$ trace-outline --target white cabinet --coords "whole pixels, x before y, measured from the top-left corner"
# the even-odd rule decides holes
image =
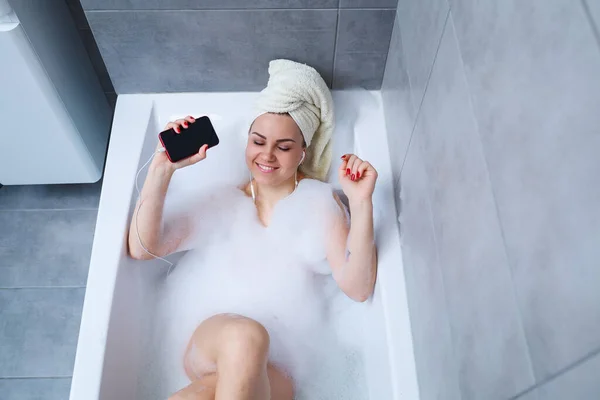
[[[25,0],[0,0],[0,183],[5,185],[24,184],[80,183],[99,181],[102,174],[110,127],[112,112],[81,41],[65,1]]]

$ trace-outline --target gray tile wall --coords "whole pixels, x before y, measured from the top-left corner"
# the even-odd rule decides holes
[[[575,399],[577,400],[598,399],[600,391],[600,379],[598,379],[598,372],[600,369],[600,354],[595,354],[590,357],[583,360],[575,366],[567,370],[555,378],[533,389],[532,393],[537,394],[537,399],[544,400],[554,400]],[[519,400],[524,400],[526,397],[518,397]]]
[[[116,103],[116,96],[114,88],[99,50],[90,28],[79,0],[66,0],[79,32],[82,41],[87,51],[93,66],[100,81],[101,85],[110,104],[114,107]]]
[[[99,183],[90,185],[8,186],[0,188],[0,322],[0,397],[4,400],[64,400],[68,398],[72,373],[97,211],[100,187]]]
[[[600,2],[597,0],[582,0],[584,6],[589,14],[590,18],[592,19],[592,23],[595,29],[596,39],[600,41]]]
[[[379,90],[382,82],[396,8],[396,0],[300,0],[223,1],[205,0],[109,0],[82,0],[82,4],[88,21],[101,54],[117,93],[179,92],[200,91],[255,91],[263,89],[268,79],[268,61],[278,58],[287,58],[313,65],[323,76],[330,86],[337,89],[356,87]]]
[[[597,372],[600,358],[600,206],[600,116],[595,105],[600,103],[600,2],[589,0],[478,1],[474,0],[400,0],[382,89],[396,188],[416,358],[422,398],[503,399],[600,399]]]

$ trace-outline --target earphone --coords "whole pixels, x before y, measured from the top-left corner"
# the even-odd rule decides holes
[[[306,155],[306,151],[304,149],[303,154],[299,163],[299,167],[301,165],[304,160]]]
[[[138,241],[140,245],[144,250],[147,254],[168,264],[169,268],[167,275],[169,275],[174,265],[173,263],[165,259],[154,254],[147,249],[144,245],[139,234],[138,219],[139,212],[142,206],[143,202],[141,199],[141,192],[139,188],[138,181],[139,176],[141,172],[153,159],[155,155],[165,151],[165,147],[161,147],[155,152],[151,156],[148,160],[139,170],[136,175],[135,180],[135,186],[138,196],[139,205],[138,206],[135,215],[135,219],[136,233]]]

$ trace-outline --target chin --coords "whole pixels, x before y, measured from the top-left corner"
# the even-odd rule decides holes
[[[263,173],[261,173],[261,171],[254,170],[253,173],[253,177],[256,182],[263,184],[272,185],[276,185],[282,181],[281,177],[277,174],[273,173],[268,175]]]

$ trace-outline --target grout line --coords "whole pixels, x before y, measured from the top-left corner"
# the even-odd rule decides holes
[[[389,50],[388,52],[384,51],[357,51],[352,50],[348,51],[344,51],[339,53],[342,54],[358,54],[377,55],[385,55],[389,54]]]
[[[381,8],[362,8],[358,7],[350,8],[340,8],[339,6],[334,8],[262,8],[242,9],[238,8],[224,9],[203,9],[199,8],[195,9],[170,9],[168,8],[162,9],[98,9],[84,10],[85,13],[127,13],[150,12],[253,12],[276,11],[338,11],[342,10],[365,11],[395,11],[398,9],[389,7]]]
[[[372,8],[350,7],[352,8],[339,8],[339,10],[343,10],[366,11],[397,11],[397,8],[392,8],[388,7],[382,8],[376,8],[370,7]]]
[[[401,25],[398,12],[396,12],[392,34],[394,34],[394,30],[397,26],[399,32],[401,49],[402,63],[404,71],[408,86],[409,103],[408,106],[410,110],[410,116],[414,116],[412,115],[415,114],[415,119],[412,126],[409,138],[405,152],[403,161],[399,171],[398,182],[401,178],[401,174],[405,160],[409,150],[411,137],[413,132],[415,128],[415,124],[417,116],[417,113],[414,107],[412,95],[413,91],[411,80],[409,75],[408,66],[406,60],[405,48],[404,41],[404,36],[402,32]],[[391,50],[391,39],[390,41],[390,47],[388,51],[388,57]],[[384,78],[385,76],[385,72],[387,69],[387,59],[386,61],[386,66],[384,70]]]
[[[86,286],[75,285],[73,286],[66,285],[64,286],[24,286],[4,287],[0,287],[0,290],[27,290],[31,289],[35,290],[42,289],[86,289]]]
[[[463,386],[461,382],[459,373],[460,369],[460,364],[456,355],[455,342],[456,344],[456,334],[450,319],[449,303],[450,303],[448,294],[446,280],[442,266],[442,262],[439,253],[439,243],[434,222],[434,216],[429,187],[426,189],[428,217],[433,239],[435,254],[436,269],[439,274],[442,288],[444,303],[444,316],[449,330],[450,342],[450,355],[453,368],[452,379],[455,380],[459,398],[462,400],[463,396]],[[425,167],[420,149],[417,146],[420,165],[424,172],[426,179],[429,180],[429,173]]]
[[[167,8],[163,9],[105,9],[85,10],[85,13],[130,13],[153,12],[253,12],[276,11],[337,11],[339,8],[265,8],[241,9],[240,8],[222,9],[200,9],[202,8],[194,9],[176,9]]]
[[[477,136],[479,140],[479,146],[485,167],[485,170],[489,184],[497,220],[502,242],[509,278],[512,285],[512,293],[518,319],[517,323],[523,335],[524,344],[527,351],[527,359],[532,379],[536,382],[536,372],[533,364],[530,340],[525,328],[523,314],[517,290],[511,259],[507,245],[505,230],[502,222],[500,209],[497,200],[497,194],[494,188],[490,172],[490,167],[483,142],[481,130],[475,109],[475,103],[470,85],[466,75],[466,70],[458,37],[454,29],[454,39],[458,49],[460,62],[462,69],[462,74],[468,93],[468,100]]]
[[[53,211],[98,211],[98,207],[93,208],[44,208],[34,209],[36,208],[28,209],[0,209],[0,213],[5,212],[30,212]]]
[[[590,24],[596,41],[598,46],[600,47],[600,33],[599,28],[596,24],[596,21],[593,19],[591,11],[587,2],[587,0],[581,0],[582,5],[587,18]]]
[[[428,202],[429,223],[433,231],[433,238],[436,257],[436,262],[437,268],[440,278],[443,294],[444,301],[446,306],[446,321],[449,331],[451,351],[451,355],[453,363],[453,368],[459,396],[462,400],[463,394],[463,386],[461,383],[459,375],[459,367],[455,352],[454,346],[456,334],[455,333],[447,311],[448,299],[446,282],[438,252],[438,239],[435,233],[435,227],[433,223],[433,212],[429,194],[427,193]],[[401,167],[400,171],[402,171],[408,156],[424,101],[434,69],[444,36],[446,33],[447,24],[450,17],[450,8],[448,11],[441,32],[438,44],[431,66],[423,94],[416,112],[410,137]],[[417,147],[419,158],[419,163],[423,163],[421,151]],[[407,75],[409,86],[411,85],[407,69]],[[426,168],[423,173],[428,177]],[[422,164],[420,168],[425,168]]]
[[[460,364],[456,355],[455,342],[456,344],[456,333],[452,324],[448,309],[449,301],[446,278],[444,272],[439,252],[439,245],[438,236],[435,229],[433,208],[429,191],[429,188],[426,192],[429,215],[429,223],[432,229],[437,268],[440,278],[445,308],[445,319],[449,330],[450,342],[450,357],[452,358],[453,374],[452,378],[455,380],[459,398],[463,398],[464,389],[460,377]],[[403,164],[401,170],[403,169],[414,134],[429,85],[437,60],[438,55],[443,39],[446,34],[447,25],[450,18],[450,8],[448,10],[441,33],[440,38],[432,64],[422,98],[415,119],[413,129]],[[429,173],[425,167],[420,148],[417,146],[420,162],[426,177],[429,181]]]
[[[335,88],[335,72],[337,56],[337,45],[339,37],[339,28],[340,12],[340,8],[339,10],[338,8],[337,13],[335,32],[335,36],[333,54],[333,60],[332,67],[331,80],[332,78],[331,85],[332,89]],[[339,0],[338,2],[338,7],[339,5]]]
[[[51,379],[72,379],[72,375],[68,375],[69,376],[25,376],[5,377],[0,377],[0,380],[30,380]]]
[[[385,54],[385,59],[383,64],[384,66],[381,77],[381,82],[380,91],[383,86],[383,82],[385,77],[385,73],[387,68],[387,63],[391,49],[391,45],[393,37],[393,29],[396,24],[395,24],[398,13],[396,9],[394,16],[394,20],[392,26],[392,30],[391,34],[389,38],[389,42],[387,48],[387,52],[383,53]],[[398,25],[398,29],[400,29],[399,24]],[[372,54],[376,54],[378,53],[374,53]],[[408,79],[408,74],[407,77]]]
[[[448,10],[443,26],[439,40],[433,60],[429,72],[427,80],[422,97],[421,97],[418,108],[415,114],[413,125],[409,140],[407,145],[407,149],[400,169],[400,173],[403,170],[404,166],[413,138],[416,128],[421,112],[422,108],[429,86],[430,81],[437,58],[444,34],[448,21],[450,14],[450,10]],[[407,77],[408,75],[408,67],[407,69]],[[409,84],[410,86],[410,76],[409,78]]]
[[[594,350],[588,354],[570,364],[545,378],[526,389],[514,396],[508,399],[511,400],[516,400],[520,397],[527,394],[556,379],[568,372],[578,367],[596,357],[600,355],[600,347],[599,349]]]

